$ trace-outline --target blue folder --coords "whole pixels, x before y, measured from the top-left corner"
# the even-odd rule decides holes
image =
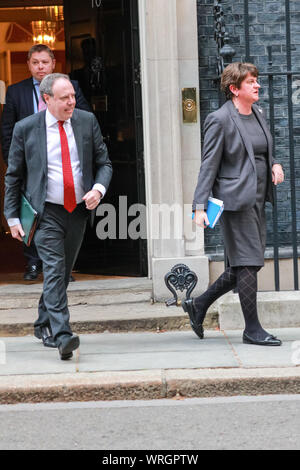
[[[220,217],[224,209],[224,205],[222,201],[218,199],[210,197],[208,201],[207,211],[206,211],[209,222],[209,226],[210,228],[214,228]]]
[[[224,206],[223,201],[220,200],[212,197],[208,197],[208,203],[206,213],[209,221],[209,225],[207,225],[211,228],[214,228],[220,217],[224,209]],[[194,212],[191,217],[194,218]]]

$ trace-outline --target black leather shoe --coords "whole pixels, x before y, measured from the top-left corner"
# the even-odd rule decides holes
[[[252,344],[266,346],[279,346],[282,344],[281,340],[272,335],[270,335],[266,336],[266,338],[262,340],[257,340],[251,337],[247,334],[244,331],[243,336],[243,343],[248,344]]]
[[[39,327],[34,327],[34,334],[38,339],[42,339],[44,346],[47,347],[55,348],[57,347],[57,343],[56,342],[53,338],[52,333],[50,327],[46,326],[37,326]]]
[[[189,300],[182,301],[182,305],[183,309],[186,313],[188,313],[190,320],[190,324],[193,330],[197,336],[202,340],[204,336],[204,332],[202,324],[197,324],[196,319],[195,313],[195,309],[193,303],[193,299],[187,299]]]
[[[72,358],[73,357],[73,353],[71,351],[70,353],[64,354],[60,354],[60,359],[63,360],[67,360]]]
[[[58,344],[59,342],[58,348],[61,360],[66,360],[72,357],[72,351],[73,351],[78,348],[80,343],[79,336],[78,336],[74,334],[72,335],[64,335],[58,338]]]
[[[29,266],[28,266],[23,276],[24,280],[28,281],[32,281],[37,279],[42,270],[38,265],[31,265]]]

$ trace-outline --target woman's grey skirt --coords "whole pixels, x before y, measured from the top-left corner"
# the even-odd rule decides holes
[[[257,182],[257,193],[255,206],[249,210],[239,211],[224,211],[221,217],[220,222],[222,228],[226,253],[230,266],[264,266],[264,254],[266,242],[265,198],[266,196],[268,172],[266,157],[256,158]]]

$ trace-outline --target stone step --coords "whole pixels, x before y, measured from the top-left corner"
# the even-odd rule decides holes
[[[279,328],[300,327],[300,291],[281,291],[279,292],[258,292],[257,299],[258,310],[260,322],[265,329],[272,328]],[[239,300],[238,294],[229,293],[224,296],[218,301],[217,305],[219,326],[221,330],[240,329],[244,329],[244,319]]]
[[[100,333],[106,331],[112,332],[129,331],[159,331],[189,328],[189,318],[180,307],[166,307],[165,303],[152,303],[152,281],[147,278],[121,278],[119,279],[110,279],[86,281],[78,281],[69,284],[68,293],[71,326],[73,331],[77,333]],[[37,317],[38,301],[42,291],[42,283],[35,283],[30,285],[18,284],[0,285],[0,336],[33,335],[33,324]],[[206,328],[214,328],[218,326],[216,313],[213,309],[208,314],[205,322]]]
[[[102,305],[121,304],[145,302],[150,302],[152,297],[152,281],[147,278],[123,278],[119,279],[110,279],[86,281],[78,281],[69,284],[68,291],[68,300],[70,306],[83,305]],[[42,292],[43,286],[41,282],[28,285],[20,284],[9,284],[0,286],[0,310],[19,308],[37,308],[39,298]]]
[[[147,278],[127,278],[125,279],[111,279],[87,281],[80,281],[70,284],[68,291],[71,324],[74,332],[83,333],[99,333],[105,331],[115,332],[124,331],[155,331],[190,328],[188,315],[184,313],[182,309],[177,307],[166,307],[164,303],[152,303],[152,281]],[[0,335],[21,335],[32,334],[32,327],[37,315],[38,300],[42,290],[42,284],[22,285],[0,285]],[[277,328],[300,327],[300,291],[283,291],[279,292],[258,292],[258,308],[260,320],[264,328]],[[240,305],[238,294],[228,293],[211,306],[206,317],[204,325],[204,329],[219,328],[223,330],[244,329],[244,320]]]
[[[128,332],[141,331],[159,331],[190,329],[189,319],[188,315],[184,313],[182,309],[177,307],[167,307],[162,303],[157,303],[153,304],[149,302],[130,302],[121,304],[95,305],[74,305],[69,307],[71,328],[76,333]],[[0,336],[21,336],[33,334],[33,324],[37,317],[37,308],[13,308],[0,310]],[[205,328],[218,328],[216,312],[212,310],[208,312],[205,322]]]

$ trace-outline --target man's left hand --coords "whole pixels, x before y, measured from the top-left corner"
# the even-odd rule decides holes
[[[272,167],[272,181],[274,184],[275,185],[282,183],[284,180],[284,175],[282,167],[280,164],[274,164]]]
[[[82,199],[85,201],[86,207],[88,210],[92,210],[96,208],[100,202],[100,201],[102,197],[102,193],[99,191],[95,189],[94,189],[85,194]]]

